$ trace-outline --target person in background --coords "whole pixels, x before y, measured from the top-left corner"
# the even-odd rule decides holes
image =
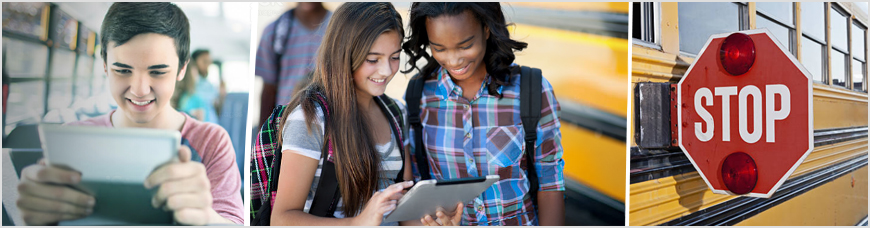
[[[274,108],[278,105],[289,103],[295,89],[300,88],[299,84],[309,80],[307,75],[313,70],[314,58],[320,45],[332,13],[324,8],[323,4],[318,2],[301,2],[294,8],[284,13],[275,21],[269,24],[264,30],[257,50],[255,70],[255,75],[263,78],[263,84],[261,98],[259,123],[266,120]]]
[[[204,81],[204,78],[197,76],[189,69],[182,80],[178,83],[176,85],[171,104],[179,111],[183,112],[198,120],[213,123],[217,123],[216,113],[214,111],[214,107],[209,104],[203,96],[202,93],[197,93],[199,82]],[[186,66],[190,69],[195,68],[195,64],[191,63]]]
[[[190,80],[193,80],[195,89],[192,92],[192,96],[194,96],[200,99],[207,105],[203,106],[204,119],[199,119],[208,122],[217,123],[221,108],[226,95],[226,86],[223,80],[219,78],[220,84],[219,88],[217,91],[213,84],[207,80],[209,73],[209,67],[212,63],[212,59],[209,50],[205,49],[198,49],[191,53],[191,63],[190,74],[194,77]]]

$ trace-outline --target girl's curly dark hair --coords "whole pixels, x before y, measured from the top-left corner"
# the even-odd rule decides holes
[[[484,66],[493,80],[486,86],[490,95],[501,97],[497,89],[499,85],[508,85],[512,70],[511,65],[515,59],[514,51],[520,51],[527,47],[527,43],[511,39],[507,27],[513,23],[507,24],[499,2],[414,2],[411,7],[409,28],[410,34],[407,40],[402,46],[403,50],[410,57],[407,63],[410,67],[402,73],[409,73],[416,70],[426,78],[435,77],[439,65],[435,60],[426,50],[429,45],[429,41],[425,23],[427,18],[433,18],[444,15],[456,16],[469,9],[482,26],[489,28],[490,35],[486,42],[486,48],[483,60]],[[420,69],[416,63],[421,59],[426,60],[426,65]]]

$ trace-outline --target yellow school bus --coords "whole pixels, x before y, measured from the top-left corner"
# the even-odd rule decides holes
[[[628,3],[504,3],[503,7],[507,17],[512,18],[516,26],[511,36],[529,43],[529,48],[517,54],[517,63],[541,68],[544,75],[553,86],[561,107],[561,121],[562,145],[564,150],[566,193],[566,225],[624,225],[625,178],[625,130],[627,106],[625,87],[628,77],[627,67],[628,45],[627,19]],[[570,18],[560,19],[560,12],[574,12]],[[527,8],[530,15],[522,17],[520,8]],[[537,22],[542,18],[550,19],[545,22]],[[539,15],[554,15],[545,18]]]
[[[866,81],[868,72],[868,2],[794,3],[746,2],[740,3],[719,2],[711,3],[664,3],[640,2],[631,4],[633,25],[631,66],[632,110],[630,122],[629,225],[867,225],[868,208],[868,98]],[[678,147],[649,148],[638,144],[638,123],[643,117],[638,115],[638,93],[635,89],[639,83],[654,82],[675,84],[683,77],[710,35],[753,29],[766,28],[812,73],[814,149],[771,198],[759,198],[713,194],[691,163]]]

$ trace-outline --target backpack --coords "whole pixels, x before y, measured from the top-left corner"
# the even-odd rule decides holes
[[[541,116],[542,71],[536,68],[521,66],[520,103],[520,108],[521,118],[525,133],[525,154],[527,176],[530,183],[529,193],[535,206],[537,206],[537,193],[539,186],[538,177],[535,170],[534,161],[535,143],[537,139],[537,124]],[[416,146],[414,152],[417,166],[422,180],[431,179],[428,160],[423,158],[427,158],[427,152],[424,147],[422,136],[423,131],[420,116],[421,112],[420,107],[420,102],[422,95],[425,78],[418,73],[411,80],[405,95],[408,113],[408,120],[410,125],[414,130],[415,134],[412,136]]]
[[[277,135],[283,122],[282,115],[289,108],[284,105],[277,106],[261,127],[252,150],[251,171],[251,206],[250,210],[251,224],[255,226],[270,225],[271,213],[277,191],[282,155],[282,151]],[[335,172],[335,165],[332,160],[333,149],[331,141],[327,137],[322,157],[321,175],[309,213],[322,217],[333,217],[340,195],[337,178]],[[403,141],[402,128],[405,123],[401,110],[394,100],[385,95],[382,95],[374,98],[383,113],[388,113],[389,121],[393,135],[400,145]],[[308,101],[317,103],[327,118],[330,114],[330,109],[324,95],[318,92],[307,92]],[[403,181],[404,165],[404,146],[399,146],[403,161],[403,165],[395,179],[396,183]]]

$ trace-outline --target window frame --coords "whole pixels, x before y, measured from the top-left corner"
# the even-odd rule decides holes
[[[858,32],[863,32],[863,44],[864,50],[862,50],[864,56],[858,56],[854,55],[854,51],[849,52],[851,57],[849,62],[850,66],[849,70],[850,78],[850,83],[852,86],[851,90],[860,92],[864,93],[868,93],[868,84],[867,86],[868,74],[867,64],[868,54],[867,47],[868,43],[867,39],[868,35],[868,27],[861,23],[862,22],[853,18],[849,26],[849,43],[850,49],[854,49],[853,42],[854,29],[856,27],[858,28]],[[859,62],[862,75],[860,75],[863,79],[861,88],[854,88],[854,80],[851,78],[856,76],[852,75],[854,66],[850,65],[855,61]]]
[[[743,31],[751,29],[750,23],[748,2],[719,2],[722,3],[729,3],[736,4],[738,8],[738,31]],[[679,55],[691,58],[697,58],[698,56],[697,54],[685,52],[680,48],[678,46],[679,50]],[[683,41],[681,36],[680,43],[684,42]],[[707,3],[717,3],[715,2],[704,2]],[[679,8],[678,11],[679,14]]]
[[[846,19],[846,46],[844,51],[842,47],[838,47],[832,40],[828,44],[832,53],[828,55],[830,78],[826,80],[829,84],[828,85],[851,90],[852,81],[851,76],[852,67],[851,69],[851,37],[850,33],[851,27],[851,23],[849,23],[851,16],[852,15],[841,6],[836,4],[826,3],[831,12],[826,15],[829,22],[826,29],[829,37],[833,40],[833,33],[831,24],[833,24],[833,15],[838,14]],[[834,53],[832,52],[838,52],[845,56],[843,70],[844,74],[844,86],[836,85],[833,81],[833,71],[834,67],[833,63]]]
[[[782,26],[788,29],[789,37],[788,43],[787,45],[789,50],[793,55],[797,55],[797,28],[796,24],[797,18],[796,14],[801,12],[796,12],[796,3],[791,1],[791,6],[792,16],[791,20],[795,23],[791,24],[787,24],[786,22],[780,21],[784,18],[778,18],[773,16],[761,9],[756,6],[755,8],[756,12],[756,29],[757,27],[757,20],[759,16],[770,21],[777,25]]]
[[[641,35],[640,39],[632,37],[632,43],[638,45],[659,50],[662,50],[661,43],[661,2],[640,2],[640,24],[635,26],[640,26]]]
[[[815,83],[818,83],[827,85],[829,80],[831,76],[829,72],[829,63],[831,62],[829,58],[828,48],[829,42],[827,41],[827,37],[816,37],[815,35],[808,33],[806,29],[803,28],[804,24],[803,21],[807,19],[803,17],[802,11],[795,12],[801,14],[800,21],[796,20],[796,24],[800,22],[801,30],[801,37],[806,37],[807,39],[820,45],[822,49],[821,54],[823,55],[819,58],[823,61],[821,62],[822,70],[821,81],[811,80]],[[827,9],[831,7],[829,2],[823,2],[823,20],[829,20],[829,13]],[[804,64],[803,59],[804,61],[803,55],[806,53],[801,53],[800,60],[802,65]],[[824,28],[825,34],[829,33],[829,29]],[[805,7],[801,4],[801,8]]]

